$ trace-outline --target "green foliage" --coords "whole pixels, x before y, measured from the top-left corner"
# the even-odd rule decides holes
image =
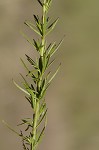
[[[28,118],[22,119],[22,123],[21,123],[17,126],[23,125],[27,126],[25,130],[28,135],[24,135],[23,131],[19,132],[21,133],[19,134],[11,128],[9,127],[10,129],[16,133],[22,138],[23,148],[25,150],[36,150],[40,141],[41,141],[43,135],[46,127],[47,119],[47,108],[45,100],[45,97],[46,91],[52,80],[53,80],[57,73],[60,67],[60,64],[58,68],[52,76],[50,76],[51,72],[45,71],[53,64],[54,60],[51,59],[56,51],[57,51],[63,40],[63,39],[60,41],[58,45],[56,45],[56,42],[47,44],[46,40],[46,36],[54,29],[59,19],[59,18],[54,21],[50,24],[51,20],[47,15],[47,14],[51,5],[52,0],[37,0],[39,4],[42,8],[42,16],[40,17],[37,15],[33,15],[34,19],[34,24],[30,21],[25,21],[24,24],[28,27],[34,32],[38,34],[39,38],[38,40],[33,39],[31,40],[27,35],[22,32],[21,33],[26,40],[32,45],[39,55],[36,59],[37,60],[33,60],[30,56],[26,55],[25,55],[28,62],[32,68],[32,70],[28,68],[26,64],[21,57],[20,59],[23,65],[27,72],[26,77],[25,77],[21,74],[20,74],[23,80],[23,87],[20,87],[13,79],[14,84],[22,91],[26,94],[25,98],[29,103],[33,111],[32,118]],[[29,77],[33,80],[31,84],[25,79]]]

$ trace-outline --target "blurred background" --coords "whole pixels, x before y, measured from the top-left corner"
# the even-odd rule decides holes
[[[46,100],[48,108],[48,124],[44,138],[42,143],[39,148],[39,150],[97,150],[99,149],[99,1],[97,0],[54,0],[49,14],[53,19],[60,18],[60,20],[57,25],[53,33],[49,36],[49,40],[52,41],[56,40],[58,42],[65,35],[65,39],[57,54],[55,56],[57,59],[55,64],[52,68],[53,71],[61,61],[61,67],[60,71],[50,87],[46,96]],[[22,150],[21,139],[2,124],[1,120],[4,120],[10,124],[15,130],[19,131],[19,129],[16,125],[21,122],[19,120],[25,117],[29,117],[31,113],[29,105],[25,99],[23,93],[14,86],[12,82],[12,77],[19,85],[22,80],[19,74],[20,72],[24,74],[25,72],[23,67],[20,61],[20,56],[25,60],[24,53],[31,55],[31,57],[35,58],[35,52],[26,40],[19,33],[20,29],[31,35],[34,39],[37,36],[29,30],[23,23],[25,19],[33,20],[33,13],[39,14],[41,13],[40,8],[35,0],[0,0],[0,146],[0,150]]]

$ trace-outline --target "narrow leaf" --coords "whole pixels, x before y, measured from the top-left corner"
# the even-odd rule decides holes
[[[49,30],[46,35],[48,35],[55,27],[59,19],[58,17],[52,24],[48,26],[48,30]]]
[[[63,38],[56,47],[57,48],[53,49],[53,53],[52,51],[51,56],[56,52],[62,43],[64,39],[65,35]]]
[[[37,141],[38,144],[41,140],[45,130],[45,125],[41,132]]]
[[[29,89],[28,88],[28,92],[30,93],[32,99],[31,99],[33,104],[34,112],[36,107],[36,102],[37,98],[36,95],[33,90]]]
[[[44,113],[37,126],[38,127],[46,115],[47,111],[47,108],[46,111]]]
[[[42,23],[40,23],[40,20],[37,14],[37,16],[35,15],[33,15],[34,17],[34,19],[36,23],[36,27],[38,28],[39,32],[39,33],[42,37],[43,33],[42,28]]]
[[[46,6],[47,12],[48,12],[51,5],[52,0],[46,0]]]
[[[25,94],[30,95],[28,92],[21,87],[13,80],[12,80],[15,86],[25,93]]]
[[[42,116],[43,112],[45,111],[46,107],[45,99],[44,98],[44,102],[41,104],[39,112],[39,116]]]
[[[54,42],[50,47],[50,48],[47,55],[51,56],[51,55],[56,47],[56,42]]]
[[[54,78],[58,72],[60,68],[60,65],[62,64],[60,64],[56,71],[53,75],[48,82],[48,84],[51,83],[51,82]]]
[[[50,48],[52,44],[50,43],[47,48],[46,50],[50,50],[48,49]]]
[[[42,7],[43,7],[43,5],[41,1],[39,0],[37,0]]]
[[[25,82],[25,84],[26,84],[29,89],[30,87],[28,83],[22,74],[20,73],[21,76]]]
[[[30,104],[33,109],[33,103],[31,99],[25,96],[25,97]]]
[[[46,83],[47,79],[45,78],[43,81],[41,86],[41,90],[40,97],[42,97],[43,92],[44,92],[46,87]]]
[[[29,73],[29,69],[28,68],[22,59],[21,57],[20,59],[23,65],[26,69]]]
[[[41,35],[40,32],[39,32],[35,29],[35,25],[34,25],[31,23],[27,21],[25,21],[24,24],[25,24],[36,33],[40,35]]]
[[[48,68],[49,67],[54,63],[55,59],[54,59],[48,64]]]
[[[25,55],[27,58],[27,59],[30,63],[32,65],[35,67],[36,67],[36,63],[35,62],[32,58],[25,54]]]
[[[31,58],[27,55],[25,54],[27,58],[27,60],[31,63],[29,64],[33,65],[33,66],[40,74],[40,71],[39,67],[37,63],[38,63],[38,61],[36,62]],[[30,73],[31,73],[31,72],[30,71]]]
[[[29,39],[27,35],[21,31],[20,30],[21,35],[34,47],[34,46],[33,42]]]
[[[36,22],[37,23],[39,24],[39,17],[35,15],[33,15]]]
[[[11,128],[3,119],[2,122],[3,123],[12,131],[19,136],[21,135],[13,129],[12,130],[12,126]]]

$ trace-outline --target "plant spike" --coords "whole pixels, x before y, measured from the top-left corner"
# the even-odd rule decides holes
[[[17,126],[24,125],[26,126],[25,132],[29,135],[24,135],[21,129],[20,134],[11,128],[5,123],[10,129],[22,138],[22,142],[23,148],[25,150],[37,150],[39,143],[41,140],[45,130],[47,121],[47,110],[48,110],[46,105],[45,98],[46,91],[51,82],[54,78],[59,70],[60,66],[56,70],[54,74],[50,77],[50,75],[51,71],[47,72],[45,71],[50,67],[48,66],[52,65],[55,59],[51,59],[54,54],[60,46],[63,41],[63,39],[60,41],[58,45],[56,45],[56,42],[47,44],[46,36],[53,30],[57,23],[59,19],[57,19],[51,23],[50,22],[51,19],[47,16],[52,0],[37,0],[39,4],[42,8],[42,16],[40,17],[37,15],[33,15],[34,17],[34,23],[33,23],[29,21],[25,21],[24,24],[30,28],[32,30],[37,33],[39,37],[38,40],[33,39],[32,41],[27,35],[22,32],[21,33],[26,40],[30,43],[38,53],[40,57],[37,57],[35,61],[29,56],[25,54],[26,58],[28,62],[32,67],[32,69],[29,69],[26,64],[23,60],[24,59],[20,58],[22,63],[25,68],[27,72],[26,77],[28,77],[32,79],[32,84],[28,83],[28,82],[22,74],[20,74],[24,82],[23,83],[23,87],[20,87],[13,79],[13,82],[16,86],[18,88],[26,94],[28,95],[24,96],[29,103],[33,111],[32,118],[30,118],[22,119],[22,122]]]

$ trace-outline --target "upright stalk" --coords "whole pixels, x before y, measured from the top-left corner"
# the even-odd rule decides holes
[[[45,50],[45,30],[44,25],[45,27],[45,22],[46,14],[45,13],[46,9],[45,8],[46,0],[44,0],[43,6],[42,9],[42,29],[41,44],[42,46],[40,54],[40,58],[38,59],[41,59],[42,66],[43,66],[43,57]],[[36,149],[35,144],[37,132],[37,123],[39,119],[40,115],[39,117],[39,113],[40,101],[36,100],[36,108],[34,114],[34,118],[33,131],[32,129],[33,135],[32,146],[32,150],[35,150]],[[40,89],[43,77],[44,73],[43,75],[43,67],[42,70],[41,74],[40,75],[38,70],[38,79],[39,79],[37,83],[37,88],[39,93],[40,91]]]
[[[42,11],[42,31],[43,31],[41,39],[42,47],[41,52],[41,56],[42,58],[45,50],[45,25],[46,13],[45,15],[46,11],[46,7],[45,9],[46,1],[47,0],[44,0]]]
[[[45,130],[46,126],[46,120],[47,108],[45,100],[45,95],[48,88],[51,82],[57,73],[60,67],[60,64],[58,68],[52,76],[50,76],[51,71],[47,72],[46,72],[53,63],[54,61],[55,60],[51,59],[56,51],[57,51],[63,40],[63,39],[58,43],[60,44],[56,44],[56,42],[47,44],[46,40],[46,36],[53,30],[56,25],[58,21],[58,19],[57,19],[51,23],[49,17],[47,16],[52,0],[37,0],[40,5],[42,9],[42,16],[34,15],[34,20],[35,24],[30,21],[26,21],[23,23],[33,31],[38,34],[38,40],[32,39],[30,39],[27,35],[22,32],[23,37],[29,42],[38,53],[39,57],[37,57],[34,61],[30,56],[26,55],[25,55],[27,60],[31,66],[32,69],[28,68],[25,62],[24,62],[22,58],[21,61],[27,72],[25,77],[21,74],[22,79],[23,77],[23,88],[18,85],[15,81],[13,81],[16,86],[27,95],[25,97],[29,103],[31,107],[33,113],[33,117],[31,118],[26,118],[22,119],[22,123],[18,124],[21,125],[25,125],[26,127],[25,132],[27,133],[24,135],[22,130],[20,134],[10,128],[10,129],[16,133],[22,138],[22,142],[23,148],[25,150],[37,150],[38,145],[41,140]],[[26,79],[28,76],[31,80],[32,79],[30,84]]]
[[[38,113],[39,115],[39,101],[37,101],[36,105],[36,109],[34,115],[34,122],[32,132],[33,136],[32,143],[31,147],[32,146],[31,150],[35,150],[36,149],[35,144],[37,132],[37,128],[35,127],[37,127],[37,123],[39,118]]]

